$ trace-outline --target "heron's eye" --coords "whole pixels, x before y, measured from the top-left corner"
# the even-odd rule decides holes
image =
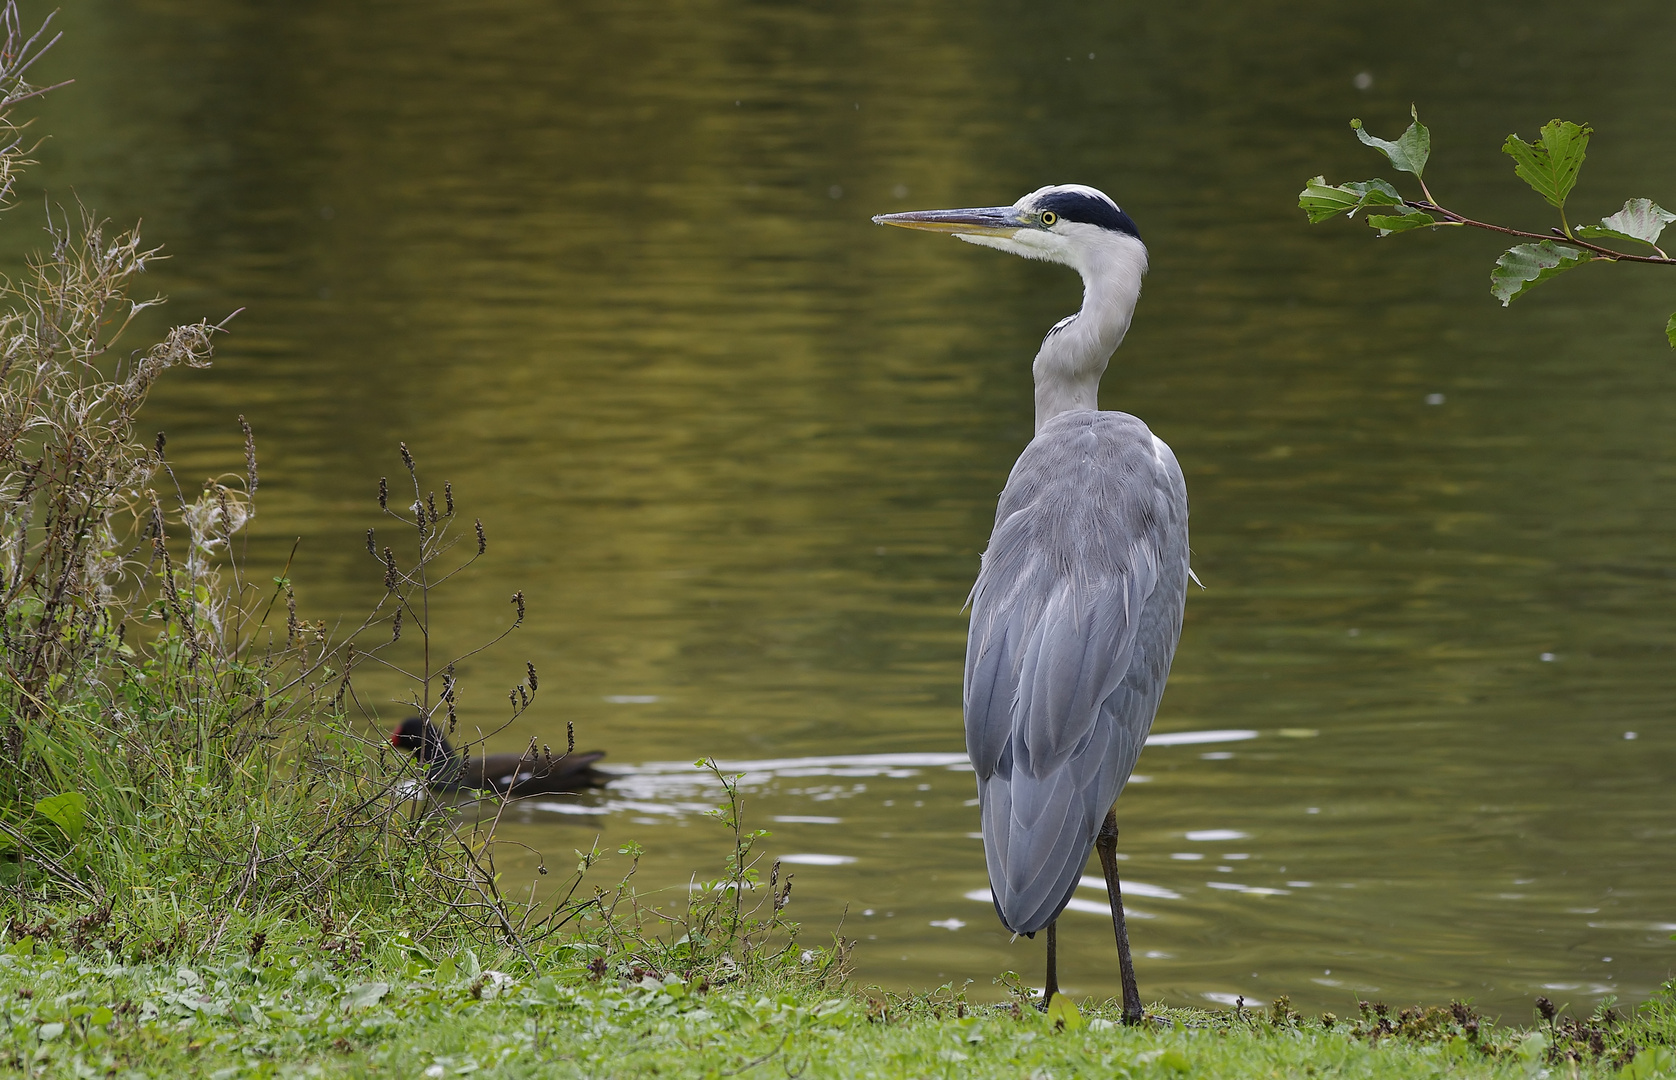
[[[1040,221],[1043,227],[1050,228],[1055,225],[1058,219],[1057,214],[1052,211],[1043,211],[1040,216]]]

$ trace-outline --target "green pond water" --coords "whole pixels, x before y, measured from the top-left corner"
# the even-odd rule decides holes
[[[351,618],[378,599],[382,571],[363,551],[379,476],[399,472],[398,439],[489,533],[489,557],[433,601],[437,648],[465,650],[504,626],[519,588],[531,615],[509,642],[461,667],[465,721],[493,728],[527,659],[541,671],[539,704],[493,746],[562,741],[566,721],[624,771],[602,795],[521,807],[506,829],[563,869],[575,848],[638,840],[649,852],[637,880],[669,904],[725,850],[695,757],[739,764],[750,817],[796,876],[792,910],[816,939],[843,924],[862,980],[903,988],[1041,974],[1041,940],[1011,942],[989,909],[959,712],[965,600],[1005,474],[1032,431],[1029,361],[1044,331],[1079,302],[1071,271],[868,223],[880,211],[1002,203],[1047,182],[1103,187],[1133,214],[1153,261],[1134,327],[1103,382],[1102,404],[1139,414],[1176,450],[1189,484],[1196,572],[1168,694],[1119,816],[1142,992],[1178,1003],[1273,998],[1343,1012],[1359,996],[1405,1002],[1465,996],[1519,1019],[1536,993],[1587,1008],[1604,995],[1641,999],[1676,965],[1676,365],[1662,335],[1676,278],[1655,268],[1585,268],[1504,311],[1487,294],[1494,238],[1457,233],[1377,239],[1359,223],[1308,227],[1294,203],[1304,178],[1375,176],[1382,161],[1351,138],[1350,116],[1393,138],[1416,101],[1436,140],[1428,182],[1448,206],[1541,229],[1551,220],[1497,146],[1561,115],[1598,129],[1571,218],[1596,218],[1636,195],[1676,205],[1676,9],[1664,3],[1412,4],[1400,14],[1335,4],[537,3],[240,4],[202,0],[85,0],[59,15],[66,36],[37,74],[76,80],[36,108],[45,143],[3,230],[11,252],[36,243],[41,191],[144,226],[173,255],[149,276],[181,321],[243,308],[213,370],[171,374],[146,410],[186,479],[243,469],[237,413],[255,425],[263,464],[253,572],[274,575],[301,536],[294,577],[308,617]],[[1118,992],[1101,892],[1088,889],[1063,919],[1064,983],[1081,995]],[[360,691],[391,723],[399,686],[367,674]]]

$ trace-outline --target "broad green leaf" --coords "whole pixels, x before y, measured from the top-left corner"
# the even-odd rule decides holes
[[[1299,207],[1306,212],[1311,223],[1318,223],[1342,213],[1353,216],[1356,211],[1365,207],[1401,205],[1403,201],[1400,195],[1388,182],[1378,179],[1329,186],[1321,175],[1308,181],[1305,189],[1299,194]]]
[[[378,982],[370,982],[358,985],[348,990],[342,998],[342,1008],[344,1012],[358,1011],[377,1005],[389,991],[390,987],[388,983]]]
[[[1548,1038],[1540,1032],[1531,1032],[1514,1047],[1516,1055],[1529,1063],[1539,1063],[1543,1058],[1550,1044]]]
[[[1082,1027],[1083,1021],[1080,1012],[1074,1002],[1065,995],[1061,993],[1055,995],[1047,1009],[1047,1018],[1050,1023],[1067,1031],[1074,1031]]]
[[[1429,130],[1419,122],[1416,107],[1411,105],[1412,124],[1396,142],[1379,139],[1366,132],[1360,119],[1352,119],[1351,124],[1361,142],[1380,151],[1398,170],[1421,176],[1429,158],[1430,142]]]
[[[1638,1052],[1633,1060],[1623,1067],[1619,1075],[1624,1080],[1659,1080],[1676,1074],[1676,1055],[1669,1047],[1648,1047]]]
[[[1410,210],[1403,215],[1370,215],[1367,220],[1370,226],[1379,230],[1380,237],[1436,224],[1436,219],[1430,215],[1417,210]]]
[[[1532,287],[1591,259],[1592,254],[1584,250],[1544,240],[1536,244],[1521,244],[1510,249],[1499,258],[1491,276],[1492,294],[1506,306]]]
[[[1602,219],[1600,226],[1580,226],[1575,230],[1577,234],[1590,237],[1619,239],[1639,242],[1656,247],[1659,237],[1666,225],[1676,220],[1676,216],[1647,198],[1629,199],[1619,212]]]
[[[1665,329],[1667,336],[1672,348],[1676,348],[1676,313],[1673,313],[1669,320]],[[1672,940],[1676,942],[1676,935],[1672,935]]]
[[[59,827],[72,843],[78,841],[85,827],[87,800],[80,792],[69,791],[43,799],[35,804],[34,809]]]
[[[1554,207],[1562,208],[1578,177],[1592,129],[1588,126],[1555,119],[1544,125],[1536,142],[1527,144],[1516,135],[1509,135],[1502,150],[1514,159],[1516,174]]]

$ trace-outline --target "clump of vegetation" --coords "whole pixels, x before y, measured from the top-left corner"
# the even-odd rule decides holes
[[[135,299],[140,277],[159,252],[86,210],[49,212],[50,248],[0,289],[11,310],[0,310],[0,905],[13,944],[31,941],[137,964],[218,956],[249,941],[249,957],[287,948],[339,965],[368,957],[394,936],[416,955],[483,949],[526,972],[561,970],[586,980],[676,978],[707,986],[752,980],[808,986],[842,979],[843,949],[804,950],[784,913],[792,885],[776,864],[758,881],[758,831],[745,830],[736,783],[719,773],[728,801],[716,814],[735,842],[722,875],[695,888],[674,914],[643,904],[632,883],[640,849],[626,845],[627,871],[610,885],[595,885],[604,853],[590,849],[543,895],[507,896],[496,860],[507,799],[437,803],[421,763],[386,742],[390,717],[356,691],[355,674],[372,663],[406,683],[399,715],[419,714],[454,737],[461,718],[457,665],[523,626],[527,603],[514,593],[505,629],[475,648],[449,656],[431,619],[433,594],[486,555],[489,537],[480,518],[463,529],[452,484],[432,490],[405,444],[397,482],[379,478],[377,500],[390,534],[368,529],[365,548],[384,589],[372,611],[345,629],[299,618],[288,566],[271,575],[250,574],[237,548],[255,517],[259,478],[255,434],[244,420],[245,468],[187,491],[170,463],[165,435],[143,436],[137,418],[151,388],[170,369],[206,367],[230,318],[176,326],[151,346],[125,352],[137,316],[162,298]],[[14,107],[40,93],[24,76],[54,38],[24,34],[13,2],[0,8],[0,202],[28,160]],[[538,673],[530,663],[497,728],[459,742],[467,754],[523,716],[538,696]]]
[[[48,209],[49,250],[30,258],[24,275],[0,288],[11,308],[0,312],[0,879],[23,914],[34,904],[77,903],[89,908],[81,930],[153,941],[219,941],[232,914],[276,904],[307,905],[402,891],[416,851],[387,828],[400,818],[380,808],[395,776],[332,707],[329,689],[341,662],[323,627],[300,622],[288,580],[260,590],[229,557],[235,538],[252,520],[258,478],[253,435],[247,424],[245,474],[211,479],[189,495],[168,463],[165,436],[141,437],[136,416],[157,380],[172,368],[206,366],[227,320],[178,325],[149,347],[121,351],[137,315],[162,299],[134,299],[139,277],[157,255],[134,229],[116,230],[84,208],[74,215]],[[39,93],[24,77],[51,40],[23,34],[14,4],[0,10],[0,178],[9,188],[28,161],[14,107]]]

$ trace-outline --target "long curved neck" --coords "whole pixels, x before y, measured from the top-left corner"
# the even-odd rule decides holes
[[[1033,364],[1037,433],[1051,418],[1067,411],[1097,409],[1099,380],[1130,325],[1147,265],[1146,249],[1137,238],[1115,234],[1089,246],[1078,264],[1073,264],[1084,280],[1083,304],[1076,314],[1058,324],[1044,340]]]

